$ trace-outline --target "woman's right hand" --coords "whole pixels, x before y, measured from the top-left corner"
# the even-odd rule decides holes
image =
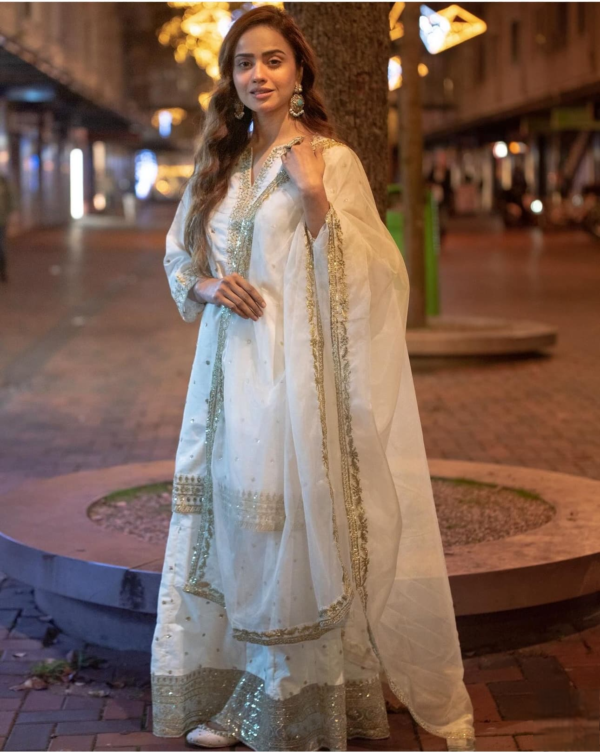
[[[256,321],[263,313],[262,308],[267,305],[259,292],[243,277],[237,273],[233,273],[222,278],[201,278],[194,286],[194,294],[200,302],[211,303],[217,305],[224,305],[243,318],[251,318]]]

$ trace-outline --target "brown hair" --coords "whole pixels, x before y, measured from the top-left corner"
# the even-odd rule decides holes
[[[293,50],[297,67],[302,66],[302,94],[304,101],[304,113],[301,121],[310,132],[339,140],[325,110],[322,98],[315,84],[317,73],[317,62],[313,51],[296,23],[290,15],[275,6],[265,5],[246,12],[231,25],[219,51],[220,78],[210,100],[194,160],[194,172],[191,178],[191,201],[184,232],[184,244],[191,256],[194,272],[202,276],[212,276],[208,263],[208,248],[207,223],[212,211],[225,197],[231,171],[250,140],[249,128],[252,118],[252,111],[244,107],[244,116],[239,121],[234,115],[234,107],[238,99],[233,79],[233,59],[239,39],[250,28],[261,24],[271,26],[285,38]]]

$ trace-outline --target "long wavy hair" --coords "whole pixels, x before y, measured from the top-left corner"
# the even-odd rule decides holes
[[[213,210],[226,196],[230,174],[238,159],[248,144],[251,135],[249,129],[253,112],[245,106],[243,118],[238,120],[233,114],[238,97],[233,80],[234,55],[240,37],[252,27],[263,24],[272,27],[285,38],[293,50],[297,67],[302,66],[302,95],[304,99],[304,111],[302,122],[308,130],[314,134],[340,140],[326,112],[322,97],[315,85],[317,66],[315,54],[297,24],[290,15],[275,6],[265,5],[246,12],[232,24],[221,46],[218,58],[220,77],[209,103],[194,159],[194,171],[191,179],[191,204],[185,221],[184,244],[192,258],[192,270],[201,276],[212,276],[208,262],[209,239],[207,233],[208,220]]]

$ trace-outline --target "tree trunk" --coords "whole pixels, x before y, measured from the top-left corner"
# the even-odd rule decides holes
[[[390,54],[389,19],[390,3],[334,2],[285,2],[285,9],[297,22],[316,54],[319,64],[319,74],[316,83],[324,97],[328,113],[340,136],[346,140],[360,157],[370,182],[381,217],[385,222],[389,161],[387,122],[388,114],[388,62]]]
[[[404,218],[404,243],[411,288],[407,323],[407,327],[425,327],[426,321],[424,231],[424,186],[422,172],[423,150],[421,92],[421,84],[418,72],[422,43],[420,39],[419,28],[420,4],[416,2],[407,2],[402,14],[402,21],[404,28],[401,50],[402,72],[402,85],[400,92],[402,134],[401,135],[402,159],[402,203]]]

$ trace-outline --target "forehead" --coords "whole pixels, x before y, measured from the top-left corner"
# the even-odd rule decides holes
[[[275,49],[280,50],[287,54],[292,55],[292,48],[286,40],[278,31],[271,27],[264,25],[258,25],[245,32],[239,39],[235,49],[234,55],[241,54],[251,54],[256,56],[260,56]]]

